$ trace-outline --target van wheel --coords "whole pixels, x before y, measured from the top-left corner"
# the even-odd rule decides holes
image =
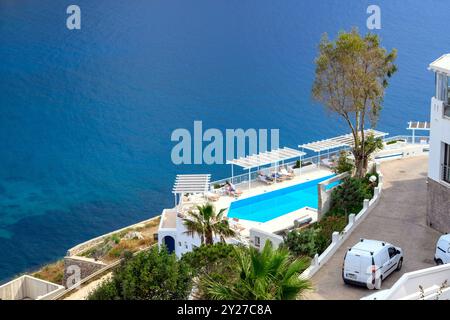
[[[443,265],[443,261],[441,259],[437,259],[436,262],[437,265]]]
[[[401,258],[398,263],[397,266],[396,271],[400,271],[402,267],[403,259],[404,258]]]

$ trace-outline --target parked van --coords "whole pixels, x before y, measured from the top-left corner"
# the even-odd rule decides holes
[[[437,265],[445,264],[450,263],[450,234],[445,234],[447,235],[442,235],[438,240],[436,246],[435,257],[434,259]]]
[[[345,255],[342,271],[343,283],[364,286],[370,289],[380,289],[382,281],[394,271],[401,269],[403,261],[403,253],[401,249],[389,243],[375,240],[361,239],[358,243],[348,250]]]

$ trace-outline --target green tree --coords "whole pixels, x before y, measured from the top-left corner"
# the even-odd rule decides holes
[[[193,293],[196,299],[211,299],[206,289],[205,284],[201,279],[206,278],[211,279],[217,282],[226,282],[233,278],[237,270],[236,251],[234,245],[219,242],[212,245],[202,245],[194,250],[183,255],[180,259],[184,262],[194,271],[194,288]]]
[[[119,268],[115,270],[111,279],[102,283],[98,288],[89,295],[88,300],[176,300],[187,299],[192,288],[192,272],[188,265],[178,261],[174,254],[169,254],[166,248],[155,246],[149,250],[138,254],[134,256],[128,256],[122,263]]]
[[[285,244],[294,255],[299,256],[304,256],[313,257],[317,253],[319,253],[320,248],[320,244],[318,240],[321,230],[318,228],[314,228],[310,227],[297,231],[295,230],[290,232],[286,235]]]
[[[219,236],[222,242],[224,242],[226,237],[231,237],[235,235],[235,232],[231,229],[227,220],[223,219],[223,216],[225,209],[222,209],[218,212],[216,212],[214,207],[210,202],[202,206],[197,206],[197,211],[199,212],[193,211],[189,212],[188,217],[184,218],[184,224],[187,229],[186,234],[191,235],[198,234],[201,239],[201,243],[210,245],[213,244],[214,236]]]
[[[310,288],[310,282],[299,277],[302,272],[308,267],[308,263],[307,259],[296,259],[291,256],[287,248],[279,248],[274,250],[270,242],[267,241],[261,253],[254,248],[236,247],[236,254],[237,268],[234,275],[224,281],[219,281],[206,276],[202,279],[208,295],[211,299],[226,300],[290,300],[298,298],[304,291]]]
[[[370,33],[363,37],[356,28],[349,32],[340,32],[336,41],[330,41],[325,33],[319,45],[319,54],[316,60],[316,73],[312,91],[314,98],[325,105],[327,109],[343,118],[351,130],[353,136],[354,144],[352,151],[355,158],[356,176],[362,178],[366,172],[370,149],[366,149],[366,137],[364,131],[369,122],[371,127],[375,127],[381,110],[385,89],[388,85],[388,79],[398,70],[394,63],[398,52],[394,49],[390,52],[380,46],[380,40],[378,36]]]
[[[326,214],[330,216],[346,216],[352,213],[357,214],[362,208],[364,199],[371,199],[373,196],[373,188],[367,178],[348,177],[339,186],[334,189],[331,195],[331,208]]]
[[[348,156],[346,151],[342,150],[339,155],[339,157],[336,165],[333,169],[334,172],[338,174],[341,174],[347,172],[352,172],[354,168],[354,164],[348,159]]]

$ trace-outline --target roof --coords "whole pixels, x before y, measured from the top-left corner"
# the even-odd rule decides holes
[[[306,153],[301,151],[285,147],[283,148],[277,149],[270,151],[263,152],[258,154],[227,161],[227,164],[231,164],[239,166],[245,169],[249,169],[275,163],[281,161],[287,160],[292,158],[304,156]]]
[[[382,241],[375,240],[363,239],[363,241],[359,241],[357,244],[352,247],[352,250],[356,250],[367,253],[373,252],[375,253],[381,249],[383,248]],[[385,242],[384,241],[385,245],[390,245],[389,243]]]
[[[442,72],[448,74],[450,74],[450,54],[445,54],[433,62],[429,65],[429,69],[434,71],[437,72]]]
[[[352,134],[343,135],[328,139],[322,140],[301,145],[298,147],[318,152],[325,151],[336,148],[345,147],[352,147],[354,144],[354,138]],[[367,136],[371,134],[376,138],[383,137],[389,134],[372,129],[368,129],[364,131],[364,135]]]
[[[408,126],[407,130],[424,130],[429,131],[430,129],[430,122],[426,122],[410,121],[409,123],[408,121]]]
[[[172,193],[205,193],[209,190],[210,180],[211,174],[192,174],[190,175],[177,175],[173,188]]]

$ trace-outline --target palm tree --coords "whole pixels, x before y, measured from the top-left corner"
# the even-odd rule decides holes
[[[295,259],[291,256],[287,248],[279,248],[274,250],[270,241],[267,241],[261,253],[254,248],[236,247],[238,268],[235,279],[224,281],[217,281],[205,275],[203,280],[204,286],[208,295],[211,299],[226,300],[292,300],[300,297],[303,292],[311,288],[310,281],[300,278],[300,274],[308,267],[308,262],[306,258]]]
[[[186,233],[190,235],[198,234],[200,236],[202,244],[213,244],[213,239],[215,235],[219,236],[222,242],[225,242],[225,238],[234,236],[235,232],[230,227],[228,221],[223,219],[223,216],[225,209],[222,209],[218,212],[216,212],[214,206],[210,203],[206,203],[204,206],[197,206],[198,212],[190,211],[188,217],[184,219],[184,224],[187,229]]]

